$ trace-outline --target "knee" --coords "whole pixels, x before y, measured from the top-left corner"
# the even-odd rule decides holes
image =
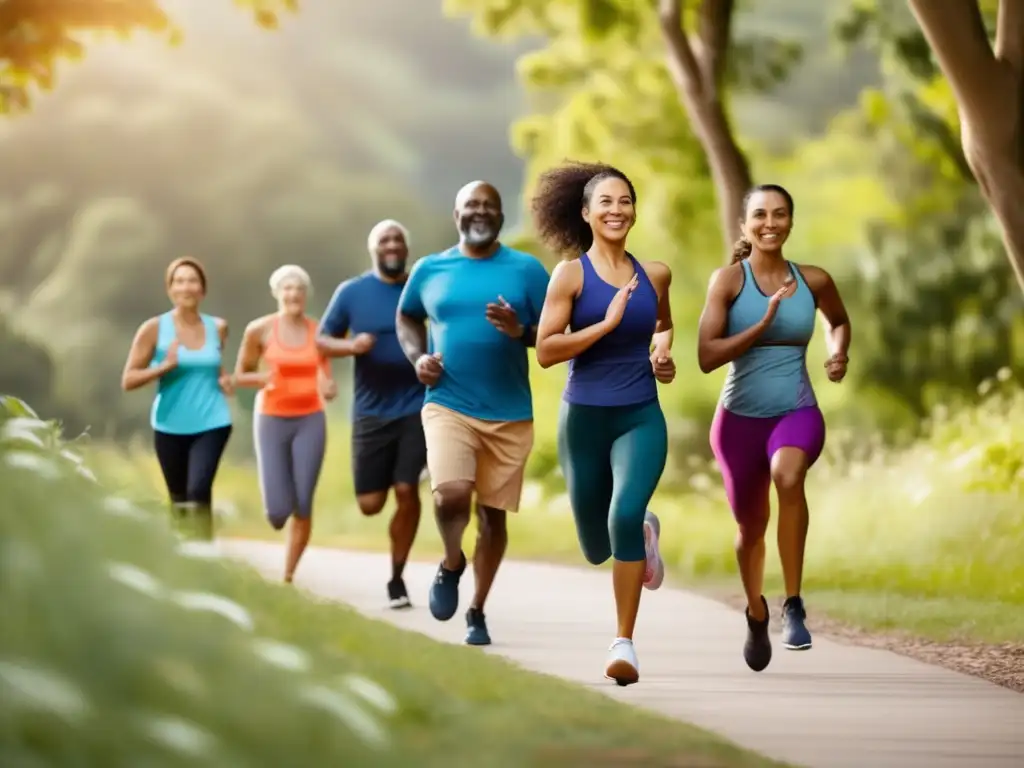
[[[603,543],[588,542],[581,539],[581,550],[587,562],[595,566],[604,564],[612,555],[610,548],[607,544]]]
[[[202,506],[210,506],[212,499],[212,488],[206,485],[193,486],[188,488],[185,495],[185,501]]]
[[[394,488],[397,506],[400,512],[419,510],[420,505],[419,490],[417,486],[403,483],[397,484]]]
[[[507,539],[507,511],[487,507],[478,507],[478,534],[479,538],[494,540]]]
[[[764,540],[767,528],[768,520],[764,519],[748,523],[741,523],[738,528],[738,532],[736,540],[736,548],[740,550],[749,550],[761,544]]]
[[[473,484],[465,481],[455,481],[440,485],[433,491],[433,497],[438,510],[444,513],[458,514],[464,512],[468,512],[472,497]]]
[[[388,492],[384,491],[357,495],[356,500],[361,513],[365,516],[372,516],[381,512],[386,502]]]
[[[616,560],[623,562],[633,562],[644,560],[646,556],[643,525],[645,510],[641,510],[637,513],[631,513],[613,510],[609,523],[609,531],[613,554]]]
[[[806,475],[806,467],[792,463],[780,463],[772,468],[771,477],[777,492],[784,495],[802,491]]]
[[[268,521],[274,530],[281,531],[286,525],[288,520],[291,515],[290,511],[286,512],[278,511],[268,511],[267,516]]]

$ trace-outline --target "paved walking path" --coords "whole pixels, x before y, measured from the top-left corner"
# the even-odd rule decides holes
[[[502,655],[530,669],[583,684],[611,696],[714,731],[747,748],[793,764],[819,768],[1014,768],[1024,767],[1024,696],[977,679],[886,652],[844,645],[817,636],[810,652],[786,652],[776,643],[773,664],[761,675],[748,671],[740,655],[745,625],[741,613],[698,595],[666,587],[644,595],[636,635],[642,682],[622,690],[602,677],[605,654],[614,630],[610,572],[511,561],[502,566],[487,607],[488,623],[495,643],[487,652]],[[444,641],[461,644],[465,628],[462,616],[472,591],[472,570],[463,577],[460,613],[446,624],[431,619],[426,598],[436,565],[410,562],[405,577],[415,609],[398,613],[385,608],[385,584],[390,575],[386,555],[311,548],[299,568],[297,584],[321,596],[348,603],[368,616]],[[223,541],[226,553],[247,560],[272,580],[280,578],[284,550],[278,545],[253,542]]]

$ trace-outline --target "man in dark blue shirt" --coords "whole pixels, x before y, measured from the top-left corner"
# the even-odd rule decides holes
[[[387,588],[392,609],[411,606],[402,573],[418,528],[421,509],[418,483],[426,465],[426,447],[420,413],[423,404],[425,389],[399,343],[395,328],[397,306],[407,279],[408,233],[398,221],[384,220],[372,229],[367,240],[373,269],[339,284],[322,318],[318,342],[321,351],[329,357],[355,357],[352,420],[352,465],[357,504],[364,515],[376,515],[384,508],[389,490],[393,488],[398,508],[390,524],[392,576]]]

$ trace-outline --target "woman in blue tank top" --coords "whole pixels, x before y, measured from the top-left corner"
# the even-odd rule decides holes
[[[623,172],[609,166],[573,163],[543,174],[532,206],[537,230],[552,248],[570,257],[554,268],[539,323],[536,348],[538,362],[545,368],[568,361],[569,370],[559,421],[559,459],[567,485],[581,548],[588,561],[597,566],[614,557],[613,583],[617,612],[617,636],[610,647],[605,676],[624,686],[639,680],[639,665],[632,641],[642,588],[658,589],[665,573],[658,549],[659,521],[646,509],[664,470],[667,454],[667,431],[657,392],[657,382],[670,383],[676,374],[670,351],[673,333],[668,291],[671,277],[669,268],[661,262],[640,263],[625,250],[627,235],[635,221],[635,189]]]
[[[204,538],[212,538],[212,489],[218,466],[231,433],[232,420],[227,398],[233,391],[232,378],[225,373],[222,362],[223,347],[228,331],[226,321],[200,313],[199,307],[207,288],[206,274],[197,260],[182,257],[171,263],[166,272],[166,287],[174,309],[142,323],[134,338],[122,378],[124,391],[136,390],[156,380],[158,389],[151,411],[155,450],[177,521],[189,524],[193,532]]]
[[[768,666],[772,653],[768,632],[769,610],[763,594],[765,535],[770,513],[769,489],[774,483],[779,506],[778,543],[785,584],[782,642],[785,648],[804,651],[812,646],[800,589],[809,514],[803,487],[806,473],[823,451],[826,427],[807,374],[806,355],[819,309],[828,323],[827,342],[830,355],[825,365],[829,379],[837,383],[845,377],[851,336],[849,319],[832,277],[820,268],[793,264],[785,260],[781,250],[792,228],[793,199],[784,188],[769,184],[752,188],[743,199],[742,239],[737,243],[732,264],[713,273],[699,327],[699,364],[705,374],[729,364],[729,371],[711,430],[711,445],[723,476],[725,491],[740,530],[736,542],[737,559],[748,603],[746,615],[748,630],[743,656],[751,670],[760,671]]]

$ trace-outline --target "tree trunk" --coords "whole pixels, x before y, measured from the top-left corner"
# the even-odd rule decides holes
[[[723,102],[721,85],[728,54],[731,21],[734,4],[733,0],[701,0],[698,35],[692,42],[683,29],[682,20],[683,0],[660,0],[660,17],[663,36],[667,49],[667,67],[679,94],[680,99],[707,157],[715,189],[727,262],[731,259],[733,242],[740,236],[741,200],[752,183],[748,161],[736,141]]]
[[[953,90],[959,108],[962,146],[969,166],[989,207],[1001,225],[1006,251],[1020,286],[1024,290],[1024,119],[1024,3],[1019,0],[1000,0],[995,49],[990,46],[977,0],[908,0],[909,5]]]

